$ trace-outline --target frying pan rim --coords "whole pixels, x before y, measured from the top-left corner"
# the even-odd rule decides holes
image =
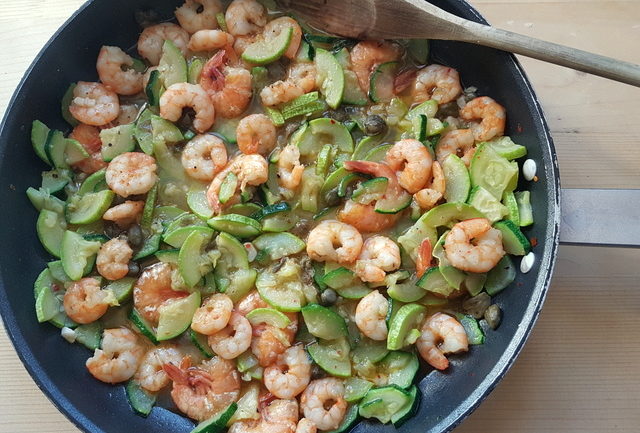
[[[549,150],[550,163],[547,168],[548,182],[547,196],[550,200],[547,215],[547,239],[551,244],[547,246],[547,253],[543,257],[546,267],[541,266],[540,273],[545,272],[544,280],[533,288],[531,299],[523,317],[522,323],[527,323],[526,327],[518,331],[520,335],[518,341],[511,340],[497,364],[469,397],[460,404],[458,409],[442,419],[432,431],[451,431],[473,412],[509,371],[528,339],[544,304],[555,266],[559,242],[560,214],[560,182],[556,152],[547,121],[537,96],[519,61],[512,53],[507,58],[512,62],[524,88],[531,96],[534,111],[539,113],[544,138],[541,142],[541,147],[546,144]],[[95,432],[104,431],[80,412],[53,383],[42,366],[34,361],[31,349],[23,337],[12,310],[8,308],[8,301],[5,287],[0,280],[0,313],[7,333],[20,360],[36,385],[64,416],[81,430]],[[62,24],[43,46],[23,75],[8,104],[0,126],[0,137],[4,134],[10,112],[29,77],[51,45],[68,26],[72,22],[97,0],[87,0]],[[457,3],[473,14],[477,22],[488,24],[484,17],[470,4],[465,0],[447,0],[453,3]],[[534,309],[530,307],[536,296]],[[509,355],[504,363],[504,357],[508,351]],[[489,377],[490,383],[486,384]]]

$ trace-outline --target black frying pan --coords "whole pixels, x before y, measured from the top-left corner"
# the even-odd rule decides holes
[[[194,427],[192,421],[157,406],[147,419],[134,415],[128,405],[123,387],[106,385],[93,379],[83,365],[89,354],[82,346],[65,344],[54,326],[37,324],[33,305],[32,282],[50,258],[39,244],[34,227],[37,215],[23,191],[38,183],[43,166],[31,149],[29,138],[31,121],[38,118],[51,127],[64,130],[69,128],[60,115],[60,100],[69,83],[80,80],[96,81],[95,60],[101,45],[114,45],[126,48],[135,45],[140,29],[134,19],[134,11],[143,8],[154,8],[164,17],[171,17],[180,0],[94,0],[84,5],[49,41],[27,72],[8,107],[0,132],[0,242],[4,253],[0,255],[0,310],[7,330],[23,363],[38,385],[60,410],[82,430],[94,432],[155,432],[159,431],[188,432]],[[485,344],[472,347],[468,354],[452,358],[451,366],[445,373],[432,371],[419,382],[423,395],[418,414],[400,428],[401,432],[437,432],[449,430],[463,420],[488,394],[511,366],[524,344],[536,320],[549,286],[559,240],[559,181],[555,151],[543,113],[529,82],[513,55],[491,49],[463,43],[436,41],[432,45],[432,58],[459,70],[464,86],[475,85],[480,95],[490,95],[506,107],[508,115],[507,134],[528,148],[529,157],[537,161],[539,181],[521,186],[530,190],[536,223],[525,232],[528,237],[537,239],[535,266],[528,274],[519,273],[513,285],[494,298],[504,311],[504,319],[497,332],[488,332]],[[434,4],[462,17],[485,23],[480,14],[463,0],[434,0]],[[362,422],[353,432],[394,431],[394,427]]]

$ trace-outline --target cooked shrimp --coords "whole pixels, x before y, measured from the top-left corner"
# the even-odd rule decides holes
[[[273,106],[287,102],[313,90],[317,87],[316,80],[316,66],[312,63],[308,63],[300,62],[298,63],[293,63],[289,68],[286,80],[277,81],[262,89],[260,95],[263,104],[267,106]]]
[[[297,345],[289,348],[282,354],[278,356],[276,364],[268,367],[264,371],[264,383],[267,389],[274,395],[279,398],[286,399],[293,399],[304,390],[309,383],[311,378],[311,362],[303,346]]]
[[[126,152],[115,157],[109,164],[106,170],[105,177],[106,182],[110,189],[117,194],[123,197],[127,197],[131,195],[143,194],[149,191],[155,184],[157,180],[156,170],[157,166],[153,157],[140,152]]]
[[[252,327],[248,320],[243,315],[233,312],[227,326],[221,330],[209,336],[208,343],[216,354],[225,359],[233,359],[237,357],[249,348],[251,344],[252,332]]]
[[[145,352],[144,346],[140,343],[136,334],[127,328],[104,329],[101,348],[96,349],[93,356],[86,361],[86,367],[93,376],[100,381],[113,384],[125,381],[131,378],[135,373],[142,359]]]
[[[348,405],[344,398],[344,386],[342,380],[331,377],[312,381],[302,394],[300,405],[305,417],[315,424],[319,430],[330,430],[337,429],[344,417]]]
[[[134,201],[128,200],[123,203],[117,205],[107,210],[103,215],[103,219],[114,222],[121,228],[125,228],[136,222],[139,216],[142,212],[144,208],[144,201]]]
[[[352,225],[359,230],[363,232],[377,232],[393,226],[400,216],[400,213],[392,214],[384,214],[376,212],[374,204],[363,205],[348,199],[342,210],[338,212],[338,219],[343,222]],[[376,177],[384,177],[388,179],[387,188],[384,195],[385,198],[393,197],[398,198],[403,194],[407,194],[400,186],[394,171],[387,164],[368,161],[346,161],[342,166],[348,170],[372,175]]]
[[[316,433],[317,431],[317,426],[310,420],[306,418],[301,418],[303,419],[300,419],[296,427],[295,433]]]
[[[66,313],[69,318],[78,323],[83,324],[91,323],[97,320],[105,314],[114,299],[107,290],[101,290],[100,283],[96,278],[87,277],[74,282],[68,287],[64,295],[63,302],[63,306]]]
[[[129,271],[128,264],[133,255],[133,251],[125,238],[113,238],[103,244],[98,252],[96,262],[96,267],[100,275],[109,280],[117,280],[126,276]]]
[[[252,95],[251,75],[249,71],[243,68],[225,66],[229,52],[235,55],[233,49],[225,49],[217,52],[204,66],[200,75],[199,82],[202,87],[208,94],[215,107],[216,113],[220,116],[227,118],[233,118],[238,116],[245,111],[251,99]]]
[[[152,324],[157,324],[159,317],[159,310],[161,306],[166,305],[177,299],[188,296],[187,292],[173,290],[171,284],[172,280],[171,276],[172,272],[171,266],[166,263],[158,263],[144,269],[134,286],[133,293],[134,306],[144,319],[148,321]]]
[[[162,47],[165,40],[171,40],[182,53],[186,55],[189,38],[189,33],[181,27],[172,23],[163,23],[145,28],[142,32],[138,40],[137,48],[140,55],[148,60],[154,66],[158,64],[162,55]]]
[[[198,132],[203,133],[209,130],[214,123],[215,119],[215,109],[213,104],[207,93],[201,86],[187,83],[174,83],[164,92],[160,98],[160,114],[163,118],[173,122],[178,121],[182,115],[183,108],[190,107],[195,111],[195,118],[193,122],[193,126]]]
[[[357,304],[355,315],[355,322],[359,330],[366,336],[374,340],[381,341],[386,340],[388,331],[386,323],[386,318],[388,313],[389,303],[385,296],[381,294],[377,289],[363,297]]]
[[[148,350],[142,359],[133,379],[137,383],[146,390],[151,392],[155,392],[159,391],[170,383],[170,379],[162,367],[168,363],[179,365],[183,357],[181,352],[175,347],[171,345],[161,345]]]
[[[493,268],[505,254],[502,242],[502,234],[498,229],[492,228],[490,222],[484,218],[475,218],[460,222],[454,225],[449,233],[447,234],[444,246],[447,258],[454,267],[469,272],[480,273],[487,272]]]
[[[267,23],[267,13],[264,7],[260,3],[255,0],[233,0],[225,12],[225,19],[229,33],[235,36],[241,36],[259,33]]]
[[[236,310],[239,314],[246,315],[251,311],[257,308],[268,308],[269,306],[262,298],[257,290],[253,290],[238,302],[236,306]]]
[[[203,181],[211,181],[215,176],[219,172],[224,168],[227,162],[227,151],[224,143],[219,137],[209,134],[204,135],[198,135],[188,142],[182,153],[181,159],[182,165],[189,176],[195,179]]]
[[[224,87],[218,91],[210,91],[209,94],[218,114],[225,118],[234,118],[240,116],[247,108],[251,100],[252,94],[251,75],[248,70],[241,68],[226,67],[223,69],[224,81]]]
[[[343,167],[347,170],[372,175],[376,177],[385,177],[388,181],[387,188],[385,192],[385,197],[389,194],[398,194],[402,191],[395,172],[388,164],[369,161],[359,161],[345,161]]]
[[[468,167],[472,157],[476,149],[474,145],[475,141],[473,132],[469,129],[457,129],[449,132],[439,140],[436,146],[436,158],[441,164],[447,156],[451,154],[459,156]]]
[[[79,123],[72,131],[68,137],[76,140],[81,143],[87,152],[91,154],[101,151],[102,142],[100,138],[100,129],[95,126]]]
[[[234,363],[215,356],[212,360],[204,361],[197,367],[191,367],[189,358],[185,358],[179,367],[171,363],[164,364],[164,370],[173,382],[171,394],[173,400],[179,410],[191,418],[200,421],[207,419],[226,408],[232,403],[238,400],[240,392],[240,378]]]
[[[241,154],[237,156],[229,162],[225,168],[215,176],[208,189],[206,195],[210,206],[215,213],[220,213],[222,206],[218,197],[221,185],[229,173],[234,173],[238,178],[241,190],[244,190],[247,185],[257,186],[267,181],[268,175],[268,164],[266,160],[263,156],[254,154],[250,155]],[[236,201],[230,200],[224,205],[230,205]]]
[[[184,4],[175,10],[175,15],[181,27],[191,34],[195,33],[204,29],[214,29],[218,27],[218,23],[215,15],[223,11],[222,5],[219,0],[186,0]]]
[[[414,103],[418,103],[433,99],[440,105],[453,101],[462,93],[462,89],[458,72],[455,69],[436,64],[432,64],[421,69],[417,73],[413,91],[413,95]]]
[[[421,328],[421,334],[416,343],[419,352],[423,359],[435,368],[440,370],[444,370],[449,366],[449,362],[445,355],[447,354],[463,352],[468,350],[468,340],[467,335],[463,327],[455,318],[443,313],[436,313],[426,319]]]
[[[395,214],[384,214],[376,212],[373,205],[363,205],[347,199],[343,208],[338,213],[337,218],[342,222],[351,225],[361,232],[377,232],[392,227],[400,217],[401,213]]]
[[[302,29],[296,20],[287,16],[282,16],[267,23],[263,32],[264,37],[268,40],[275,38],[280,35],[281,32],[289,28],[292,28],[292,36],[288,47],[283,56],[293,60],[296,56],[302,39]]]
[[[413,197],[422,210],[427,210],[432,209],[444,195],[446,191],[446,182],[443,171],[439,162],[435,161],[432,166],[432,180],[425,185],[425,188],[415,193]]]
[[[100,130],[96,127],[80,123],[74,128],[69,137],[76,140],[81,143],[90,156],[79,162],[73,165],[84,173],[91,174],[107,166],[107,162],[102,159],[101,150],[102,143],[100,137]]]
[[[225,328],[228,324],[230,320],[233,307],[233,302],[226,294],[218,293],[209,297],[205,301],[196,311],[192,319],[191,328],[197,332],[206,335],[212,335]]]
[[[82,123],[95,126],[102,126],[116,119],[119,113],[119,100],[117,94],[104,85],[105,84],[79,81],[73,91],[73,98],[69,110],[73,117]]]
[[[420,141],[412,139],[406,139],[396,142],[386,154],[385,161],[396,173],[399,185],[408,192],[412,194],[422,189],[431,177],[432,163],[433,161],[431,155],[427,149]]]
[[[309,257],[314,260],[322,262],[330,261],[345,264],[353,263],[358,257],[361,251],[363,244],[363,240],[361,234],[355,227],[336,220],[325,220],[312,229],[308,237],[306,250]]]
[[[476,142],[487,141],[504,134],[506,119],[506,112],[504,108],[490,97],[482,96],[469,101],[460,111],[460,116],[467,121],[473,121],[479,119],[481,123],[473,122],[469,125],[472,131]]]
[[[276,362],[279,355],[285,352],[291,345],[294,339],[297,328],[297,321],[293,314],[287,314],[290,319],[294,319],[287,328],[283,329],[277,328],[271,325],[261,324],[253,329],[254,336],[251,342],[251,350],[258,360],[259,364],[264,367],[268,367]]]
[[[230,426],[228,433],[295,433],[299,415],[298,404],[296,400],[283,400],[277,399],[272,401],[261,410],[261,417],[257,420],[249,420],[236,422]]]
[[[192,51],[196,52],[211,51],[213,50],[232,46],[234,42],[234,37],[230,34],[220,30],[199,30],[192,35],[189,41],[188,48]]]
[[[143,74],[131,68],[133,64],[133,59],[118,47],[110,46],[103,46],[100,51],[97,61],[96,68],[101,82],[110,89],[121,95],[133,95],[142,91],[142,78]]]
[[[298,146],[291,144],[289,144],[280,152],[277,164],[278,168],[278,179],[280,186],[291,190],[295,190],[301,182],[304,170],[304,166],[300,162],[300,152]]]
[[[401,263],[400,252],[398,245],[390,239],[384,236],[373,236],[365,241],[359,256],[356,262],[355,272],[363,282],[383,282],[387,272],[398,269]]]
[[[236,129],[238,148],[245,154],[260,154],[265,156],[272,151],[276,143],[276,130],[274,125],[270,118],[263,114],[252,114],[240,120]]]
[[[369,88],[370,75],[377,66],[383,63],[399,60],[401,54],[401,50],[399,46],[391,42],[379,41],[361,41],[354,46],[350,54],[350,58],[352,65],[352,70],[357,76],[361,89],[367,92]]]

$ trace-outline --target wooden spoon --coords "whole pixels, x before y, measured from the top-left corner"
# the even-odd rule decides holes
[[[436,39],[469,42],[523,55],[640,87],[640,66],[630,63],[525,36],[467,20],[449,13],[423,0],[280,0],[284,6],[317,28],[341,36],[360,39]]]

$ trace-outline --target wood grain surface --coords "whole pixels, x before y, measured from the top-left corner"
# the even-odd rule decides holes
[[[640,250],[575,247],[561,247],[555,275],[544,309],[528,343],[513,368],[483,404],[455,431],[463,433],[482,432],[639,432],[640,426]],[[563,187],[640,188],[639,89],[529,59],[521,60],[540,98],[551,127],[557,148]],[[474,4],[495,26],[640,64],[640,1],[594,0],[474,0]],[[0,15],[0,112],[4,112],[10,96],[25,70],[45,42],[83,1],[79,0],[3,0]],[[40,391],[24,369],[3,329],[0,333],[0,433],[75,432],[76,428],[58,412]]]

